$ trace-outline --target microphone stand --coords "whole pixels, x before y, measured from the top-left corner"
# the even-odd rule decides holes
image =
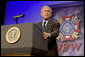
[[[17,18],[13,18],[16,22],[16,24],[18,24],[18,20],[17,22],[18,18],[17,16]]]
[[[19,15],[15,17],[12,18],[16,21],[16,24],[18,24],[18,20],[17,22],[18,18],[22,17],[24,17],[24,13],[23,15]],[[21,17],[19,17],[19,16],[20,16]]]

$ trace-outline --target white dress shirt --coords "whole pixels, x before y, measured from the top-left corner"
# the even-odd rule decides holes
[[[49,20],[43,20],[42,25],[43,27],[44,23],[45,22],[46,22],[45,26],[45,28]]]

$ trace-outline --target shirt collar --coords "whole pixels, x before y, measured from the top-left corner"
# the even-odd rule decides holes
[[[43,22],[46,21],[46,23],[51,19],[46,19],[48,20],[43,20]]]

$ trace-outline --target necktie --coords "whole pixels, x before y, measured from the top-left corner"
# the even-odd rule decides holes
[[[44,21],[44,23],[42,27],[42,32],[44,32],[46,21]]]

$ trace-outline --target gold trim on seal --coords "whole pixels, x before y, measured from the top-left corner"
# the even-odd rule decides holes
[[[6,35],[6,39],[8,43],[14,43],[18,41],[20,37],[20,29],[17,27],[12,27],[7,31]]]

